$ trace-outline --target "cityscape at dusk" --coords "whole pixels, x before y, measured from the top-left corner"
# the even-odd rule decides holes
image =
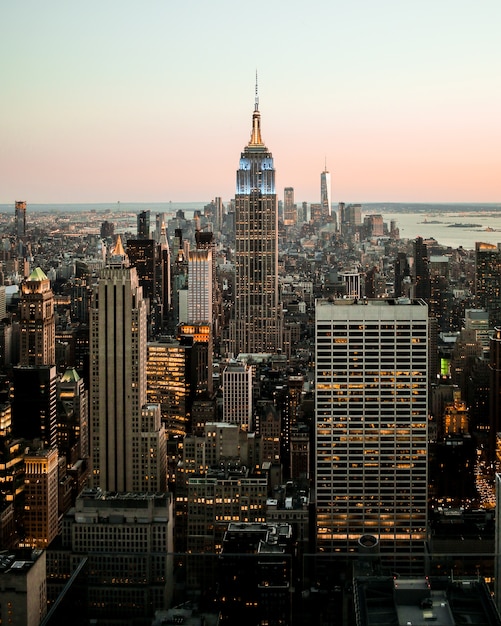
[[[28,0],[22,3],[6,2],[0,8],[1,36],[0,41],[2,96],[0,104],[0,203],[10,203],[21,196],[32,203],[203,201],[217,195],[228,201],[234,194],[235,157],[248,130],[245,112],[254,97],[254,73],[258,71],[264,142],[273,147],[277,168],[277,190],[294,185],[298,201],[317,202],[318,173],[326,164],[332,176],[334,202],[498,202],[501,195],[499,182],[501,130],[498,120],[501,98],[497,25],[501,22],[501,8],[497,0],[483,0],[481,8],[465,0],[408,2],[360,0],[352,2],[317,0],[312,3],[256,0],[251,7],[228,0],[173,2],[153,0],[146,5],[132,0],[77,3]]]
[[[496,40],[501,4],[485,0],[481,11],[466,2],[327,1],[235,4],[227,0],[137,3],[130,0],[74,4],[56,0],[40,5],[32,1],[1,6],[0,178],[0,623],[15,626],[373,626],[501,626],[501,202],[498,110],[501,104]]]

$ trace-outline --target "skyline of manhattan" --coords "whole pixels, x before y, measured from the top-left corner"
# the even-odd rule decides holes
[[[55,0],[42,9],[29,2],[28,18],[15,5],[0,8],[3,23],[11,26],[0,44],[0,53],[7,60],[3,72],[5,97],[2,103],[1,204],[24,198],[30,203],[195,201],[220,196],[226,201],[234,196],[234,175],[242,137],[246,136],[256,66],[259,79],[264,141],[272,147],[276,161],[279,198],[285,186],[294,186],[297,201],[318,202],[320,173],[326,162],[332,178],[332,201],[354,202],[498,202],[500,124],[494,123],[501,99],[500,87],[492,78],[497,71],[494,24],[499,23],[501,9],[496,2],[485,2],[481,15],[465,2],[422,3],[404,7],[388,0],[375,7],[364,1],[353,7],[317,2],[307,9],[297,4],[255,5],[258,26],[254,37],[267,45],[241,46],[242,13],[222,0],[207,7],[195,1],[196,12],[181,6],[172,11],[158,1],[143,9],[131,2],[71,7]],[[22,46],[15,35],[23,31]]]

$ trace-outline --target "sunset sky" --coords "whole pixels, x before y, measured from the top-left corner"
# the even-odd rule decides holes
[[[296,201],[319,202],[321,173],[325,162],[332,176],[332,202],[501,202],[501,0],[255,0],[246,3],[233,0],[44,0],[2,1],[0,5],[0,204],[23,200],[29,203],[208,201],[215,196],[233,197],[239,156],[250,137],[256,68],[258,72],[263,140],[274,155],[278,196],[282,199],[284,186],[294,186]]]

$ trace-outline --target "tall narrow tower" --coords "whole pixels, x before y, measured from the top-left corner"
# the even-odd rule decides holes
[[[54,298],[49,279],[40,268],[36,268],[22,285],[21,289],[22,293],[20,304],[20,329],[21,333],[20,348],[20,366],[50,366],[55,364],[55,331]]]
[[[263,142],[261,136],[259,104],[256,80],[255,108],[253,113],[251,138],[241,155],[236,178],[235,217],[236,263],[235,306],[235,334],[234,353],[278,352],[282,345],[282,316],[278,290],[278,216],[273,157]]]
[[[213,283],[212,272],[213,268],[212,257],[212,252],[211,248],[190,250],[188,253],[188,323],[205,323],[212,324],[213,316]]]
[[[135,267],[111,267],[103,270],[94,291],[90,315],[91,336],[90,357],[90,400],[91,451],[94,485],[110,491],[139,491],[140,469],[141,463],[139,442],[141,435],[141,410],[146,401],[146,351],[147,347],[146,302],[143,298]]]
[[[325,166],[324,170],[321,174],[321,208],[322,218],[327,218],[331,216],[331,179],[329,171],[327,171],[327,166]]]

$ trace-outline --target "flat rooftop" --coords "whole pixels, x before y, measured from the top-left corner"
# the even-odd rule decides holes
[[[476,624],[480,626],[501,626],[501,618],[484,579],[453,579],[446,577],[398,578],[376,576],[356,577],[354,583],[356,618],[356,626],[421,626],[432,623],[436,626],[453,626],[457,624]]]

